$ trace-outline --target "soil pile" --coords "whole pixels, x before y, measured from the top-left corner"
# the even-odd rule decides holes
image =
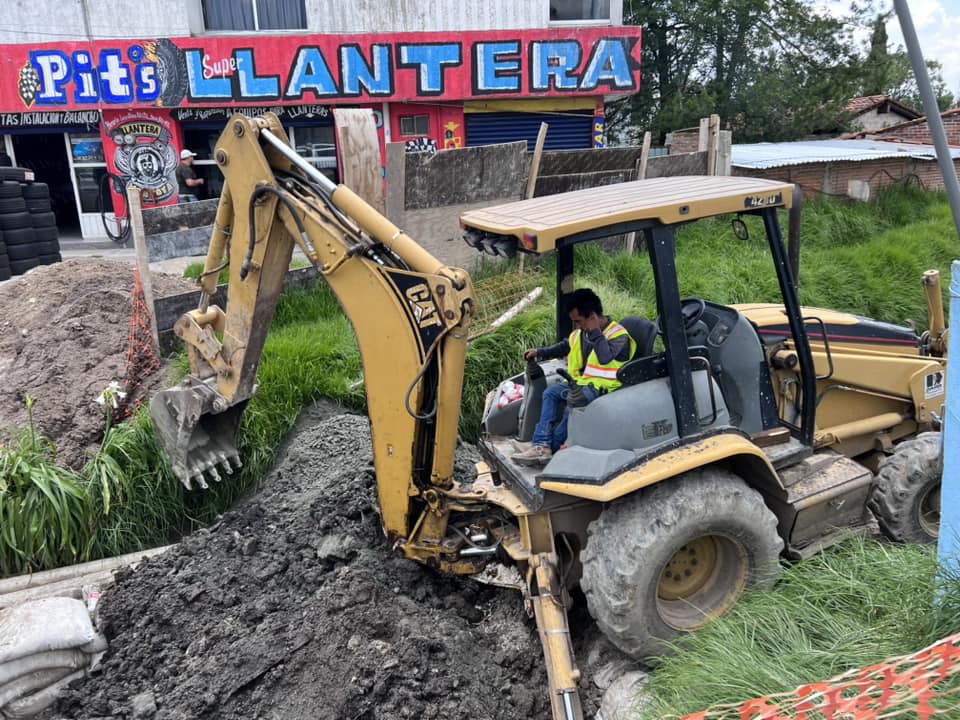
[[[13,428],[27,426],[26,395],[34,398],[34,420],[38,431],[56,442],[59,462],[78,470],[101,440],[105,425],[104,410],[94,401],[111,381],[122,382],[124,377],[132,311],[131,297],[134,283],[134,266],[131,262],[83,258],[41,267],[0,287],[0,443],[8,439]],[[154,296],[159,297],[195,290],[194,282],[178,276],[151,274]],[[147,395],[167,384],[161,372],[142,380]]]
[[[377,512],[369,426],[365,416],[330,414],[337,409],[318,407],[308,410],[260,491],[235,506],[215,526],[186,538],[176,548],[121,576],[103,600],[100,617],[111,646],[100,673],[75,686],[52,717],[78,719],[152,717],[158,720],[280,718],[287,720],[323,717],[352,719],[437,718],[550,718],[546,673],[534,624],[526,617],[519,593],[437,573],[391,552],[383,537]],[[458,476],[473,477],[476,449],[464,447],[459,453]],[[599,692],[582,680],[585,711],[594,715]]]

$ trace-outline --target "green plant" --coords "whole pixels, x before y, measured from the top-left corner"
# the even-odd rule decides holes
[[[33,399],[27,396],[28,426],[9,448],[0,447],[0,573],[7,575],[55,567],[87,559],[90,542],[89,525],[91,511],[81,478],[74,472],[56,465],[55,448],[51,441],[36,432],[33,417]]]

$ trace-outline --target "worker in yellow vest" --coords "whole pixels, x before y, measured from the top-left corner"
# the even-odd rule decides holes
[[[566,309],[575,328],[569,337],[554,345],[545,348],[529,349],[523,354],[526,360],[548,360],[567,356],[567,371],[574,380],[573,384],[562,383],[550,386],[544,392],[540,416],[530,446],[520,450],[511,457],[514,462],[528,466],[545,465],[566,440],[569,405],[584,405],[619,387],[620,383],[616,378],[617,370],[631,359],[636,350],[636,344],[624,327],[604,314],[601,300],[592,289],[582,288],[574,291],[568,299]]]

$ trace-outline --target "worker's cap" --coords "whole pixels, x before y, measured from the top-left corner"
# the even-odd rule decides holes
[[[187,149],[183,149],[180,153],[180,159],[186,159],[192,157],[196,157],[196,154]]]

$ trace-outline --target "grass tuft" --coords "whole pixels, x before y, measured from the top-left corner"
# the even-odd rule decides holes
[[[856,538],[787,569],[773,591],[748,593],[730,613],[674,644],[675,653],[659,661],[643,694],[648,699],[637,718],[643,720],[698,712],[718,704],[733,703],[793,689],[804,683],[826,680],[852,669],[865,667],[891,657],[912,653],[960,629],[960,578],[944,578],[940,605],[934,602],[938,592],[936,550],[929,546],[892,545]]]

